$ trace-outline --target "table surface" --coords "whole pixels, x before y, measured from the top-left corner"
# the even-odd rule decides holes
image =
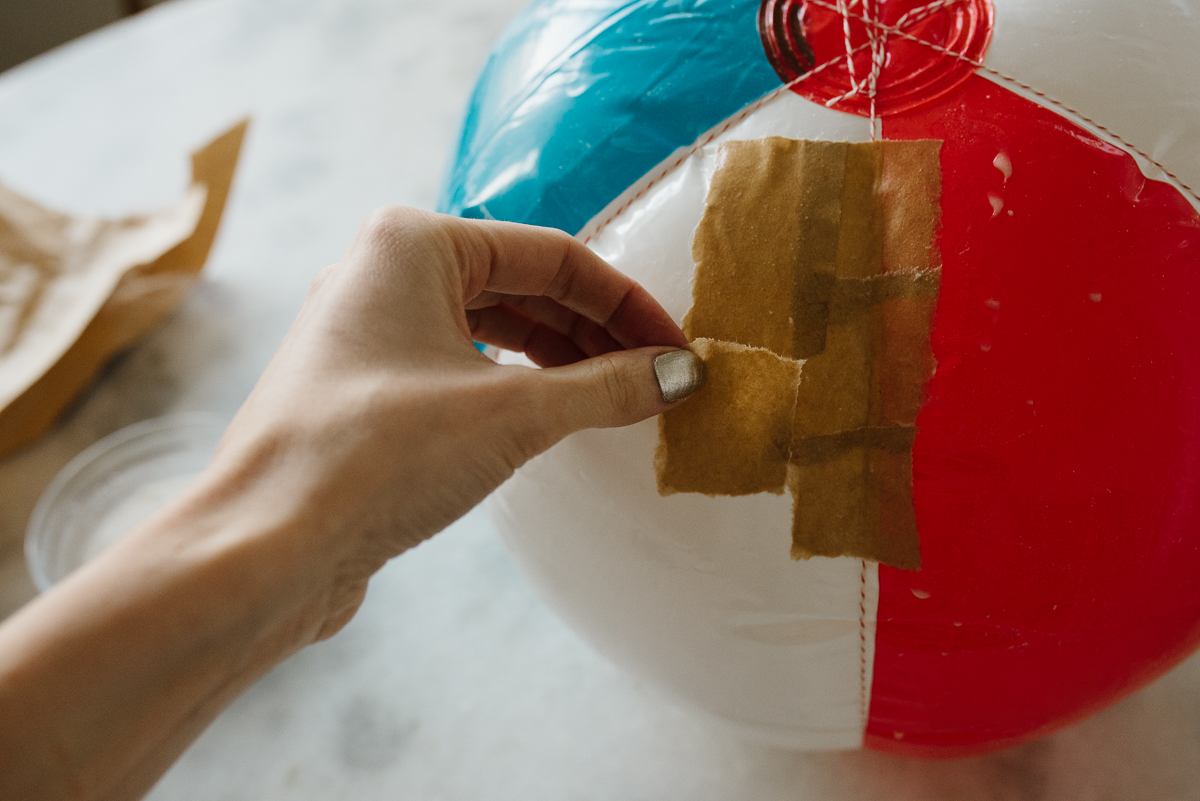
[[[254,118],[239,174],[204,281],[163,328],[111,366],[55,431],[34,446],[0,463],[0,617],[33,596],[20,548],[25,524],[39,494],[68,459],[98,438],[131,422],[172,411],[205,410],[232,416],[282,337],[317,269],[336,259],[370,209],[391,202],[431,208],[468,94],[490,44],[525,0],[176,0],[0,75],[0,180],[54,207],[80,213],[123,214],[170,204],[185,187],[188,151],[246,113]],[[1194,799],[1200,796],[1200,659],[1194,659],[1109,710],[1046,739],[985,758],[919,763],[870,753],[796,754],[745,743],[708,727],[600,658],[549,613],[520,577],[479,511],[380,571],[358,616],[342,633],[280,665],[225,712],[150,794],[153,799],[522,799],[850,800],[875,799]]]

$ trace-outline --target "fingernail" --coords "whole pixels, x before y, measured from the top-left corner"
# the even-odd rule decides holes
[[[665,402],[676,402],[693,394],[703,384],[705,372],[702,360],[690,350],[681,349],[660,355],[654,359],[654,368],[662,397]]]

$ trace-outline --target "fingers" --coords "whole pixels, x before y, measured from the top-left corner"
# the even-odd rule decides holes
[[[469,303],[483,292],[521,296],[545,296],[602,328],[623,348],[633,348],[656,345],[681,347],[687,343],[682,333],[662,307],[638,284],[609,265],[572,237],[558,231],[509,223],[469,221],[446,217],[442,221],[447,231],[457,242],[456,251],[460,256],[465,303]]]
[[[485,292],[476,308],[482,309],[502,304],[537,322],[545,325],[568,339],[588,358],[621,349],[621,345],[602,327],[581,315],[566,308],[550,298],[534,296],[500,296]],[[487,343],[506,347],[496,342]]]
[[[604,326],[624,347],[631,347],[665,343],[677,347],[687,346],[686,337],[657,301],[639,284],[634,283]],[[636,344],[630,344],[635,334],[637,338]]]
[[[664,400],[663,387],[656,372],[655,359],[663,354],[676,353],[680,350],[660,346],[613,352],[566,366],[537,371],[532,380],[539,382],[543,413],[557,429],[555,433],[560,437],[587,428],[604,428],[629,425],[654,416],[671,408],[676,404]],[[703,379],[703,371],[692,369],[690,377],[673,383],[671,396],[681,400],[698,389]],[[698,358],[684,350],[698,364]],[[684,373],[676,371],[676,377]]]
[[[517,352],[523,352],[537,365],[543,367],[554,367],[571,364],[586,358],[586,354],[567,337],[544,324],[534,320],[503,303],[488,308],[467,311],[467,319],[472,337],[477,341]]]

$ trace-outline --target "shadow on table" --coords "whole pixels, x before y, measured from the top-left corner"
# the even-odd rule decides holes
[[[992,801],[1062,801],[1084,799],[1171,801],[1200,798],[1200,658],[1198,654],[1152,685],[1099,714],[1041,740],[987,756],[941,761],[918,761],[869,752],[810,755],[760,751],[751,770],[774,774],[780,785],[803,786],[806,801],[811,795],[813,774],[824,776],[821,798],[827,801],[851,800],[926,801],[985,799]]]

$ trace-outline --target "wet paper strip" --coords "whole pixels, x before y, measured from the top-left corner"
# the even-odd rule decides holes
[[[903,569],[920,568],[920,553],[911,495],[912,447],[916,429],[909,427],[865,429],[800,441],[789,468],[788,488],[794,500],[792,559],[805,559],[815,556],[848,556],[869,559]]]
[[[693,241],[694,274],[692,307],[682,325],[689,338],[707,338],[763,348],[787,358],[803,358],[806,350],[819,351],[820,326],[797,329],[794,320],[797,307],[809,309],[803,320],[819,317],[826,304],[821,286],[834,276],[847,144],[773,138],[728,143],[721,148],[721,165],[713,179],[704,214]]]
[[[919,544],[912,504],[911,453],[916,420],[933,367],[930,332],[940,281],[940,260],[935,241],[940,212],[940,142],[829,143],[772,138],[726,144],[693,245],[696,267],[693,306],[684,321],[687,334],[761,348],[804,366],[794,399],[786,483],[795,500],[792,556],[857,556],[909,569],[919,567]],[[758,480],[720,471],[688,480],[708,494],[745,494],[757,485],[773,492],[777,471]],[[683,448],[698,449],[689,438],[706,436],[699,427],[662,440],[660,459],[683,471]],[[712,463],[729,463],[711,440],[704,457]],[[756,419],[765,412],[755,402],[737,412]],[[687,469],[698,474],[706,468],[697,461]],[[715,363],[709,381],[723,370]],[[754,424],[738,423],[751,435]]]
[[[828,293],[828,311],[813,323],[825,323],[825,346],[820,352],[808,354],[797,399],[788,487],[794,499],[792,557],[855,556],[910,570],[920,567],[919,538],[913,511],[911,454],[916,418],[933,365],[929,344],[931,317],[941,277],[933,241],[939,214],[940,175],[937,142],[887,142],[848,146],[843,186],[836,276]],[[797,306],[798,321],[806,310]]]
[[[711,495],[747,495],[765,492],[781,494],[785,487],[796,395],[801,373],[801,364],[759,348],[708,339],[697,339],[689,346],[705,363],[706,382],[685,402],[659,417],[660,443],[655,457],[659,493],[666,495],[687,491]]]

